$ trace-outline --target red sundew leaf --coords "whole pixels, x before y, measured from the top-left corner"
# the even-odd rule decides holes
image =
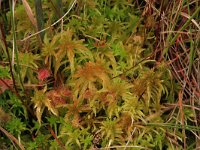
[[[50,71],[46,68],[41,68],[43,69],[39,69],[38,72],[38,79],[41,81],[43,81],[50,76]]]
[[[11,88],[13,83],[12,80],[8,79],[7,79],[0,79],[0,94],[2,94],[7,88],[8,90],[10,86]]]
[[[95,92],[95,91],[90,90],[86,90],[84,94],[84,98],[87,99],[89,99],[93,97]]]
[[[60,86],[62,87],[59,87],[54,90],[50,90],[50,91],[46,93],[46,96],[51,100],[51,104],[54,106],[59,106],[67,103],[67,99],[65,98],[71,98],[72,96],[71,92],[68,88],[63,86],[64,87]]]
[[[71,98],[72,97],[72,93],[67,87],[61,86],[57,88],[56,91],[62,96]]]
[[[51,104],[55,107],[60,106],[66,104],[66,100],[64,98],[57,96],[58,97],[54,96],[55,97],[51,98]]]

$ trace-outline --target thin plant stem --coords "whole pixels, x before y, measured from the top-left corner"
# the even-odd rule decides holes
[[[15,55],[16,59],[16,69],[20,83],[22,89],[24,92],[24,88],[21,75],[19,61],[18,52],[17,43],[16,45],[16,40],[15,25],[15,21],[14,10],[15,4],[14,0],[12,0],[12,4],[11,1],[11,0],[10,1],[10,2],[12,6],[11,9],[12,7],[11,12],[12,16],[11,19],[12,26],[13,38],[13,54],[12,58],[14,58]],[[13,61],[12,63],[14,63]],[[14,67],[14,64],[13,65]]]
[[[44,20],[42,6],[42,1],[40,0],[34,0],[35,2],[36,17],[37,21],[37,31],[39,31],[43,29],[44,27]],[[44,32],[40,32],[42,33],[39,33],[39,39],[40,37],[39,41],[42,41],[44,37]]]
[[[21,40],[22,41],[26,41],[26,40],[31,38],[32,37],[41,33],[49,29],[54,26],[58,23],[64,19],[62,18],[65,18],[69,13],[76,3],[77,0],[74,0],[72,4],[68,10],[62,17],[52,24],[46,28],[43,29],[29,36],[28,36]]]
[[[12,66],[9,52],[8,47],[6,40],[6,37],[5,36],[3,24],[0,24],[0,28],[2,37],[2,40],[5,46],[5,48],[7,55],[9,63],[10,72],[13,83],[13,86],[15,90],[16,95],[19,96],[18,90],[16,85],[16,81],[15,80]]]
[[[194,17],[199,13],[200,9],[200,7],[198,7],[191,17],[187,20],[183,26],[178,30],[180,32],[184,30],[189,24]],[[168,46],[164,49],[163,54],[163,56],[167,54],[170,46],[174,44],[179,35],[179,33],[176,33],[174,37],[172,39]]]
[[[0,126],[0,131],[4,133],[8,138],[19,146],[21,150],[25,150],[24,146],[11,134],[4,129],[4,128]]]

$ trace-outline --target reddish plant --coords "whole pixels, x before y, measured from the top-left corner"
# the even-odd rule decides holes
[[[38,70],[38,79],[41,81],[43,81],[49,77],[50,77],[50,73],[49,69],[45,68],[42,68]]]

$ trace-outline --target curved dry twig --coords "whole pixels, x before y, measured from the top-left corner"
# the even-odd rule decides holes
[[[63,18],[67,16],[76,3],[77,0],[74,0],[72,4],[66,13],[59,19],[55,22],[49,26],[35,33],[28,36],[21,40],[21,41],[25,41],[31,38],[32,37],[37,35],[49,29],[54,26],[58,23],[63,20]]]

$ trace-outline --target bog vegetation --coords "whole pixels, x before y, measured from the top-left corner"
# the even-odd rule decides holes
[[[200,104],[200,77],[198,73],[200,64],[199,39],[200,34],[199,17],[199,0],[170,1],[166,0],[157,1],[151,0],[52,0],[21,0],[11,1],[1,1],[0,40],[0,143],[0,149],[54,150],[123,149],[137,150],[144,149],[166,149],[170,150],[177,149],[198,149],[200,145],[200,130],[199,126]]]

